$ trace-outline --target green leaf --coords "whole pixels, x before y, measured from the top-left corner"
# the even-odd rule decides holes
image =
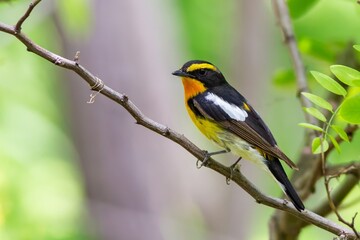
[[[319,138],[321,137],[317,137],[313,139],[312,144],[312,150],[313,154],[318,154],[324,152],[326,152],[328,150],[329,146],[328,142],[324,139]]]
[[[309,114],[313,116],[321,121],[326,122],[326,117],[317,109],[313,107],[309,107],[311,108],[304,108],[305,111]]]
[[[331,104],[324,99],[316,95],[310,93],[304,92],[300,93],[309,100],[316,105],[320,107],[328,110],[332,112],[333,107],[332,106]]]
[[[339,113],[339,114],[346,122],[354,124],[360,124],[360,94],[359,94],[352,97],[345,99],[341,106]]]
[[[311,9],[312,6],[319,0],[288,0],[287,2],[291,17],[294,19],[298,18],[302,16]]]
[[[352,82],[354,86],[359,87],[360,87],[360,79],[358,80],[353,80]]]
[[[353,45],[354,49],[355,49],[360,52],[360,45]]]
[[[360,85],[355,85],[360,83],[360,72],[352,68],[346,66],[340,65],[331,65],[330,68],[331,72],[341,81],[346,84],[350,86],[358,86]]]
[[[348,93],[347,92],[340,84],[330,77],[322,73],[315,71],[311,71],[311,73],[319,84],[326,89],[331,92],[335,94],[344,96]]]
[[[320,127],[312,124],[306,123],[299,123],[298,125],[302,127],[318,131],[323,132],[323,129]]]
[[[344,141],[349,142],[349,139],[347,134],[342,127],[335,125],[331,125],[331,127]]]
[[[337,151],[339,154],[341,151],[341,149],[338,143],[334,137],[330,135],[327,135],[330,139]]]

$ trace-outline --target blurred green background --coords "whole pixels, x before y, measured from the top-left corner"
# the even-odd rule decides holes
[[[0,32],[0,240],[35,239],[62,240],[81,239],[268,239],[267,223],[273,210],[258,204],[234,184],[228,187],[222,177],[206,169],[196,170],[194,159],[177,145],[134,124],[134,120],[119,106],[99,95],[93,104],[88,104],[90,88],[76,76],[30,53],[12,36]],[[278,27],[269,1],[170,0],[128,0],[116,1],[58,0],[41,2],[23,26],[23,31],[40,45],[71,60],[76,51],[80,51],[80,63],[117,91],[126,93],[148,116],[184,134],[204,149],[217,150],[192,125],[182,104],[182,85],[170,74],[189,59],[206,59],[219,67],[230,82],[245,95],[271,128],[280,146],[292,159],[296,159],[303,144],[303,130],[296,124],[305,120],[296,96],[296,86],[290,58]],[[351,0],[289,0],[296,36],[307,69],[329,73],[329,65],[337,63],[358,67],[359,58],[351,48],[353,43],[360,43],[360,5]],[[273,196],[281,194],[276,184],[251,164],[244,162],[241,169],[264,192]],[[25,11],[30,1],[0,2],[0,22],[14,24]],[[331,154],[331,161],[337,163],[359,159],[360,136],[356,135],[352,144],[342,144],[345,150],[340,154]],[[301,239],[330,239],[332,235],[314,227],[307,227],[301,234]],[[359,208],[359,204],[350,204],[360,196],[357,187],[347,199],[351,206],[342,211],[348,219]],[[304,204],[310,208],[325,196],[320,182],[316,194]],[[218,158],[227,164],[234,160],[233,155]],[[315,93],[322,94],[310,78],[310,86]]]

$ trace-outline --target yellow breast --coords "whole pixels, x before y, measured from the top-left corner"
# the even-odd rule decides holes
[[[214,141],[218,144],[222,146],[223,145],[221,141],[218,136],[221,131],[221,128],[214,122],[210,120],[202,118],[197,117],[195,114],[188,105],[188,100],[193,97],[197,95],[206,91],[206,87],[201,82],[194,79],[184,77],[182,80],[184,88],[185,98],[185,105],[189,115],[192,120],[199,130],[208,138]]]
[[[214,122],[210,120],[198,117],[195,114],[186,103],[186,107],[189,115],[192,120],[197,127],[206,137],[219,143],[220,145],[220,141],[218,137],[218,136],[221,131],[221,128]]]

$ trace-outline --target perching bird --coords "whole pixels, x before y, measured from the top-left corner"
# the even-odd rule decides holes
[[[181,76],[184,88],[186,108],[192,120],[202,133],[208,138],[212,140],[227,151],[230,151],[241,158],[249,160],[259,164],[274,177],[284,192],[291,200],[298,211],[304,210],[304,206],[301,200],[291,184],[279,160],[280,159],[284,161],[293,169],[297,169],[296,165],[280,150],[271,132],[259,115],[239,92],[227,83],[225,78],[217,67],[208,62],[199,60],[193,60],[184,64],[182,68],[172,73],[174,76]],[[220,152],[211,153],[208,155],[213,155]]]

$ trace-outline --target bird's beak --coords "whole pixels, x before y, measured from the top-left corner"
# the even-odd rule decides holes
[[[171,74],[173,75],[183,77],[193,77],[192,75],[183,71],[181,70],[183,69],[180,69],[175,71]]]

